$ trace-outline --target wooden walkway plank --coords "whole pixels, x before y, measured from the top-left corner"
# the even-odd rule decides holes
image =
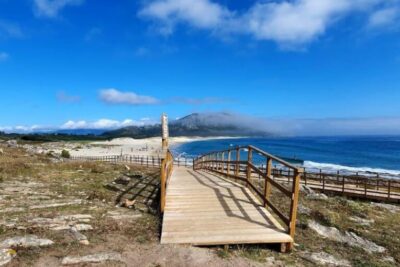
[[[265,209],[249,189],[239,184],[203,171],[196,171],[183,167],[176,167],[172,175],[167,188],[161,242],[163,244],[221,245],[232,244],[286,243],[292,243],[293,239],[270,213],[267,209]]]

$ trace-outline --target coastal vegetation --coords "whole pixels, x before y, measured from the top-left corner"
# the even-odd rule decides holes
[[[204,262],[211,266],[321,266],[324,259],[328,259],[328,266],[396,266],[400,259],[400,240],[398,236],[400,215],[400,206],[320,194],[303,189],[301,193],[295,247],[291,253],[281,254],[278,247],[263,245],[239,245],[231,246],[227,249],[222,247],[206,247],[200,248],[180,246],[159,246],[161,218],[154,208],[158,206],[156,193],[146,197],[151,200],[152,207],[146,208],[138,198],[135,202],[130,200],[135,186],[139,181],[156,186],[153,182],[158,181],[159,169],[155,168],[121,164],[78,161],[72,161],[50,154],[29,154],[25,148],[6,146],[3,142],[0,146],[3,152],[0,156],[0,211],[0,244],[11,244],[6,249],[10,259],[9,266],[57,266],[63,263],[78,261],[83,266],[88,259],[110,260],[101,266],[124,266],[127,262],[141,266],[204,266]],[[284,203],[278,194],[273,194],[273,203]],[[16,245],[16,239],[26,245]]]

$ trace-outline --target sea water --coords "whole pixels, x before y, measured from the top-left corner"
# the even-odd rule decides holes
[[[173,148],[175,153],[189,157],[195,157],[206,153],[212,151],[224,150],[230,147],[252,145],[279,157],[300,159],[304,161],[303,166],[308,171],[319,171],[320,169],[325,172],[338,172],[368,174],[372,175],[376,174],[380,174],[392,176],[400,178],[400,136],[342,136],[340,137],[285,137],[263,138],[239,138],[198,141],[184,144]]]

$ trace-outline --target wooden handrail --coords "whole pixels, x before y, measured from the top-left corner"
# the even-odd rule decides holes
[[[301,176],[304,170],[262,150],[253,146],[242,146],[220,151],[212,152],[195,159],[193,166],[194,170],[204,169],[230,177],[245,182],[252,192],[263,201],[264,206],[270,208],[282,221],[287,227],[287,232],[294,240],[296,224],[300,181]],[[273,179],[272,172],[273,172],[272,161],[276,162],[280,164],[291,171],[292,175],[292,187],[288,188]],[[286,215],[276,206],[270,201],[271,187],[278,189],[286,197],[290,198],[290,214]],[[261,192],[252,182],[254,173],[264,178],[264,188]],[[256,153],[265,158],[266,168],[262,169],[253,162],[253,153]],[[240,151],[247,151],[247,160],[240,160]],[[287,249],[292,249],[294,243],[288,243]],[[232,160],[232,152],[236,152],[236,158]],[[240,176],[241,172],[245,172],[245,176]],[[228,158],[224,157],[228,154]],[[234,167],[232,173],[232,166]]]
[[[168,150],[165,157],[162,161],[161,168],[160,195],[161,195],[160,200],[160,209],[162,213],[164,212],[166,200],[166,192],[170,178],[172,174],[174,166],[174,159],[173,155],[170,150]]]

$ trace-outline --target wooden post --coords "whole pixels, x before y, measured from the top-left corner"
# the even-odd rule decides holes
[[[303,175],[304,178],[305,186],[307,186],[307,174],[305,171]]]
[[[252,170],[250,165],[252,162],[252,149],[250,146],[248,149],[248,154],[247,171],[247,182],[248,184],[251,183],[251,176]]]
[[[225,162],[224,164],[225,158],[225,152],[222,152],[221,155],[221,172],[225,172]]]
[[[160,192],[161,196],[160,197],[160,208],[162,214],[164,211],[165,205],[166,187],[166,172],[165,167],[167,159],[163,159],[162,161],[161,168],[161,179],[160,184],[161,188]]]
[[[344,196],[345,188],[345,177],[343,174],[342,179],[342,193]]]
[[[235,176],[239,176],[239,169],[240,153],[240,148],[237,148],[236,151],[236,157],[235,172]]]
[[[271,175],[272,173],[272,160],[271,158],[267,158],[266,167],[265,188],[264,195],[264,206],[267,207],[267,203],[269,200],[271,193],[271,184],[269,183],[269,179],[272,179]]]
[[[294,239],[296,227],[297,214],[300,183],[301,174],[303,170],[296,169],[294,172],[293,181],[292,195],[290,211],[290,216],[289,235]],[[289,251],[293,249],[293,243],[288,243],[287,246],[287,250]]]
[[[168,119],[167,115],[164,112],[161,117],[162,133],[162,148],[164,151],[168,149],[169,145],[169,140],[168,142],[169,136]]]
[[[230,170],[231,164],[230,166],[231,158],[231,150],[229,150],[228,153],[228,161],[227,168],[227,172],[226,172],[228,176],[230,174]]]
[[[323,192],[325,192],[325,175],[322,175],[323,183]]]
[[[388,185],[388,199],[390,199],[391,193],[391,180],[389,180]]]
[[[367,195],[367,179],[364,179],[364,184],[365,198]]]

